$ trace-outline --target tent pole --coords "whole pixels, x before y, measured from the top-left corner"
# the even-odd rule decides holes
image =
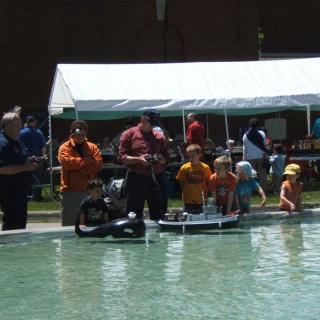
[[[55,84],[58,72],[57,69],[54,76],[54,78],[53,85],[51,89],[49,100],[48,111],[48,124],[49,142],[49,152],[50,172],[50,195],[52,198],[54,194],[53,181],[53,159],[52,152],[53,154],[52,139],[52,117],[51,119],[52,112],[51,107],[52,109],[52,101],[53,97],[54,85]]]
[[[227,110],[228,109],[224,108],[224,112],[225,124],[226,132],[227,142],[229,142],[229,130],[228,125]],[[231,153],[229,145],[227,145],[228,149],[228,156],[231,160]],[[230,165],[230,171],[232,171],[232,162]]]
[[[311,130],[310,119],[310,105],[308,105],[306,106],[307,112],[307,124],[308,136],[312,135],[311,134]]]
[[[52,124],[51,113],[49,112],[48,122],[49,132],[49,152],[50,171],[50,195],[52,198],[54,193],[53,186],[53,169],[52,171],[53,165],[53,159],[52,152],[53,154],[52,139]]]
[[[186,133],[185,118],[185,112],[183,108],[182,113],[182,117],[183,131],[183,135],[184,143],[186,143]]]
[[[209,121],[208,117],[209,119],[209,114],[206,114],[206,138],[209,138],[209,122],[208,119]]]

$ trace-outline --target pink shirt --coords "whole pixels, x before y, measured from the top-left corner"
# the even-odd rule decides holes
[[[138,125],[127,130],[121,135],[119,143],[119,151],[118,155],[121,162],[128,156],[138,157],[142,155],[149,154],[151,155],[156,154],[162,154],[168,162],[169,157],[168,154],[168,145],[167,140],[164,135],[160,132],[155,132],[153,131],[146,133],[142,131]],[[150,168],[139,164],[135,164],[133,165],[128,165],[128,168],[135,172],[139,174],[146,175],[151,175]],[[160,164],[154,164],[155,173],[158,174],[164,170],[164,166]]]

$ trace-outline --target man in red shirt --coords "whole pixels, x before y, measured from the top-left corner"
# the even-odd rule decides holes
[[[126,130],[121,136],[119,144],[119,160],[128,167],[128,172],[125,183],[126,205],[126,214],[132,211],[136,213],[138,218],[142,218],[145,200],[147,200],[151,220],[156,220],[161,219],[166,212],[164,195],[166,195],[165,166],[168,160],[168,143],[163,133],[153,130],[153,126],[157,124],[159,120],[159,113],[155,110],[149,109],[144,112],[138,125]]]
[[[205,142],[205,128],[203,124],[197,120],[198,116],[197,115],[193,113],[189,113],[187,116],[187,123],[188,125],[186,138],[188,144],[198,144],[201,148],[203,153],[203,150]]]

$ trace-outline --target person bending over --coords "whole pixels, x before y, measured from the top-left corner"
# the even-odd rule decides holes
[[[294,211],[298,211],[302,210],[302,194],[303,182],[298,181],[301,171],[301,169],[299,165],[292,163],[285,167],[284,175],[286,176],[286,180],[282,184],[280,194],[280,198],[279,209],[290,212]]]
[[[250,201],[253,191],[257,191],[262,199],[261,207],[265,205],[266,200],[266,196],[263,190],[256,179],[253,179],[256,177],[257,173],[252,167],[250,163],[246,161],[241,161],[236,164],[236,170],[239,180],[237,184],[235,200],[237,209],[240,210],[241,214],[250,213]]]

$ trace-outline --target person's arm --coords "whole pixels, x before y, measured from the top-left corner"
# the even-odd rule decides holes
[[[300,190],[300,192],[297,203],[297,210],[299,211],[303,210],[302,201],[302,193]]]
[[[149,166],[149,164],[146,159],[147,154],[139,156],[132,156],[131,153],[131,136],[130,138],[131,131],[129,130],[130,131],[126,130],[128,131],[123,132],[120,138],[119,142],[118,155],[119,161],[123,163],[125,165],[130,165],[139,164],[145,166]]]
[[[265,205],[266,201],[266,197],[265,193],[261,187],[259,186],[257,190],[257,191],[262,199],[262,201],[260,205],[262,207]]]
[[[236,210],[240,210],[240,205],[239,198],[238,194],[235,194],[234,197],[234,199]]]
[[[102,170],[102,156],[100,150],[95,144],[91,144],[90,148],[87,155],[86,155],[84,159],[86,162],[87,163],[82,170],[83,173],[88,174],[93,174],[93,175]]]
[[[104,212],[103,215],[103,219],[104,223],[108,223],[109,221],[109,214],[106,212]]]
[[[169,162],[169,152],[168,154],[169,145],[168,140],[165,138],[163,141],[160,152],[160,164],[164,166],[165,165]]]
[[[86,166],[87,162],[81,157],[80,156],[76,156],[69,147],[65,145],[61,145],[58,152],[58,160],[63,168],[67,169],[68,170],[79,170]]]
[[[86,226],[86,221],[85,214],[82,212],[81,211],[79,218],[79,222],[80,226]]]
[[[290,207],[290,211],[294,211],[296,208],[294,204],[290,201],[287,199],[286,194],[286,189],[285,185],[282,185],[280,195],[280,199],[284,202]]]
[[[230,191],[228,195],[227,205],[226,214],[229,215],[231,211],[233,201],[234,193],[233,191]]]
[[[35,162],[26,162],[25,164],[13,165],[11,165],[0,167],[0,174],[8,175],[12,175],[28,171],[32,171],[36,169],[41,165]]]

